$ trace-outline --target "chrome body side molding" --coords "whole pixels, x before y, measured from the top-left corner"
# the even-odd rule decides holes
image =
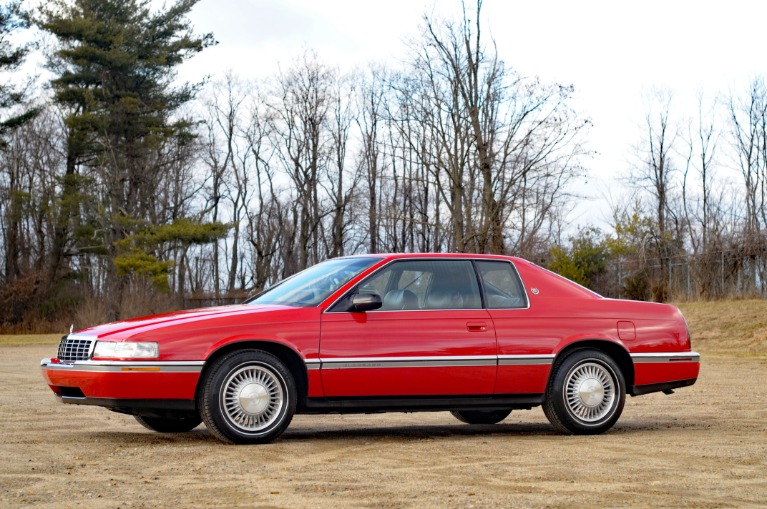
[[[699,362],[700,358],[700,354],[696,352],[662,352],[660,353],[636,353],[630,354],[633,362],[636,363],[656,363],[679,362]]]
[[[50,359],[43,359],[41,362],[41,368],[51,370],[83,371],[92,372],[194,372],[201,373],[205,361],[94,361],[90,360],[84,361],[76,361],[73,363],[64,363],[54,362]]]

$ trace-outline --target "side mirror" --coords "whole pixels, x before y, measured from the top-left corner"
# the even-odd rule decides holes
[[[369,311],[381,308],[383,303],[381,296],[375,293],[365,293],[361,294],[354,294],[351,299],[350,311],[355,312],[362,312]]]

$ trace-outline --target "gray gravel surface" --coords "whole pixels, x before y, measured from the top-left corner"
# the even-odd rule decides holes
[[[516,411],[500,425],[470,426],[458,422],[448,412],[341,416],[297,416],[286,433],[274,444],[255,446],[231,446],[220,443],[201,426],[188,434],[159,434],[143,429],[133,418],[97,408],[58,404],[39,374],[39,359],[54,354],[55,346],[0,347],[0,506],[5,507],[359,507],[764,507],[767,503],[767,357],[704,356],[700,382],[671,396],[656,394],[629,399],[618,426],[602,436],[578,437],[555,434],[540,410]]]

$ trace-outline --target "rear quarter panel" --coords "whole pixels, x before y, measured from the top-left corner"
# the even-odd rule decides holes
[[[523,260],[514,260],[530,301],[529,309],[491,311],[498,338],[499,356],[559,354],[564,350],[586,341],[605,341],[618,346],[630,354],[688,352],[690,348],[686,325],[682,314],[676,307],[665,304],[609,299],[603,298],[583,288]],[[545,391],[552,364],[542,365],[500,365],[496,389],[496,393],[528,392],[537,393]],[[695,378],[698,372],[698,362],[674,362],[634,362],[634,384],[640,385]],[[636,331],[633,338],[624,333],[624,338],[619,337],[618,322],[630,322]]]

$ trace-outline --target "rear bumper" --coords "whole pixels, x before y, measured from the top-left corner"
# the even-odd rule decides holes
[[[677,380],[677,381],[643,385],[637,386],[633,386],[630,394],[633,396],[638,396],[656,392],[666,392],[671,391],[674,389],[690,386],[696,382],[696,379],[689,379],[685,380]]]
[[[89,404],[112,407],[126,406],[118,404],[119,400],[134,401],[146,401],[177,400],[194,401],[196,388],[203,365],[202,361],[163,362],[157,361],[142,362],[130,361],[79,361],[69,364],[61,363],[54,359],[42,359],[41,364],[42,375],[54,393],[66,402],[80,404]]]
[[[631,354],[634,365],[634,384],[631,390],[631,394],[636,396],[653,392],[668,391],[674,389],[693,385],[698,378],[700,366],[700,354],[693,352],[681,352],[677,353],[639,353]]]

